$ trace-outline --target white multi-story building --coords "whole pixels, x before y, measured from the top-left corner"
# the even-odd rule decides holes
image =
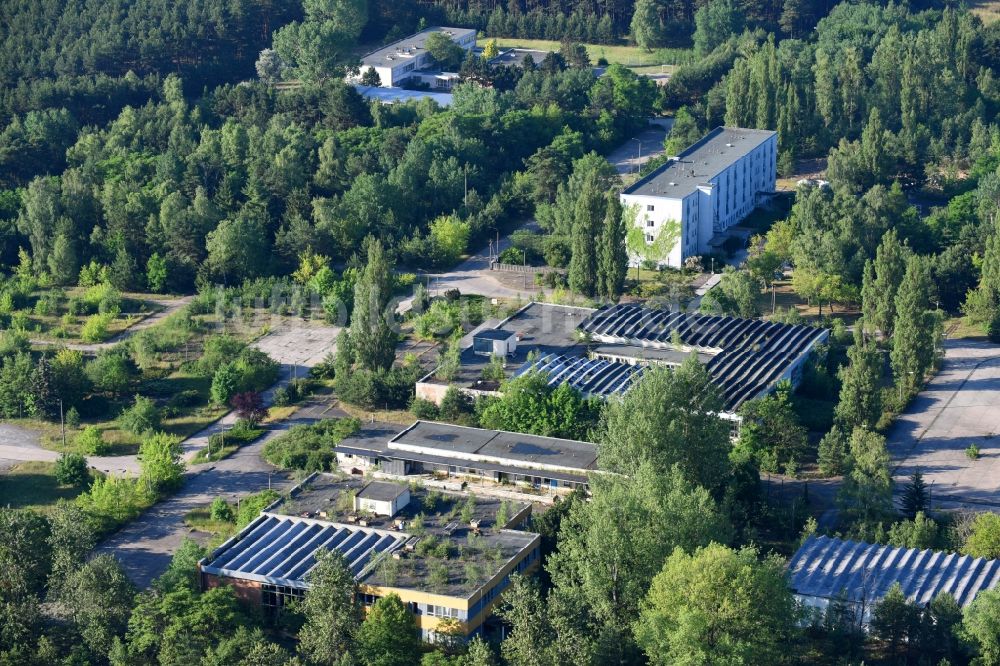
[[[776,174],[777,133],[767,130],[719,127],[654,171],[623,191],[620,196],[623,206],[636,206],[635,224],[642,228],[648,246],[662,245],[673,234],[680,234],[671,247],[661,247],[657,257],[643,256],[630,251],[633,266],[646,258],[673,267],[681,267],[686,258],[710,252],[713,237],[746,218],[758,204],[760,194],[775,191]]]
[[[363,56],[359,73],[351,79],[357,83],[370,68],[379,74],[382,87],[394,87],[415,76],[419,71],[430,67],[435,63],[425,47],[426,40],[432,33],[443,33],[465,50],[471,50],[475,45],[477,31],[473,29],[446,27],[433,27],[399,40]],[[449,89],[455,77],[439,74],[431,77],[433,80],[432,87]],[[420,76],[421,80],[426,80],[428,76]]]

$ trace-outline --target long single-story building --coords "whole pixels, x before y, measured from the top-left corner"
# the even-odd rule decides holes
[[[416,617],[422,639],[432,642],[446,634],[465,639],[482,632],[513,573],[532,573],[540,564],[540,535],[521,529],[532,511],[529,503],[426,489],[422,487],[314,473],[279,501],[266,508],[256,519],[198,563],[202,589],[231,585],[242,602],[272,613],[309,594],[311,572],[316,568],[319,549],[341,552],[358,584],[359,602],[368,608],[380,597],[396,593]],[[376,511],[360,499],[367,497],[379,503]],[[391,506],[391,515],[380,511]]]
[[[994,588],[1000,580],[1000,560],[991,560],[926,549],[905,548],[845,540],[824,536],[810,536],[793,556],[788,567],[789,586],[796,598],[805,606],[817,612],[824,612],[831,603],[839,600],[852,610],[860,625],[867,626],[874,606],[897,582],[908,599],[920,605],[928,605],[938,594],[949,593],[963,608],[969,605],[979,592]]]
[[[530,486],[537,489],[568,490],[587,486],[589,474],[597,469],[596,445],[588,442],[486,429],[420,420],[386,440],[365,435],[346,439],[335,447],[339,464],[346,469],[367,470],[375,466],[383,473],[398,476],[433,473],[477,481]]]

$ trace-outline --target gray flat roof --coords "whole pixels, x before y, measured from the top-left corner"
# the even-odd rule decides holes
[[[376,66],[389,67],[414,57],[423,51],[427,38],[435,32],[443,32],[454,40],[476,33],[476,29],[449,27],[431,27],[424,30],[389,44],[364,55],[361,60],[363,66]]]
[[[368,499],[375,501],[391,502],[408,490],[406,485],[382,481],[371,481],[357,493],[357,498]]]
[[[734,162],[748,154],[772,136],[777,135],[775,131],[727,127],[718,127],[694,144],[682,151],[676,160],[672,160],[652,172],[624,190],[623,194],[642,196],[655,196],[673,199],[682,199],[695,191],[699,185],[705,184]]]
[[[516,335],[515,331],[506,330],[495,328],[480,330],[472,335],[474,339],[506,340]]]
[[[535,302],[531,302],[493,328],[501,331],[515,334],[518,339],[516,351],[506,360],[508,373],[525,362],[529,353],[536,352],[541,356],[556,353],[567,353],[570,349],[580,346],[576,339],[576,328],[596,311],[590,308]],[[489,358],[476,354],[470,344],[461,354],[458,375],[452,382],[437,380],[432,373],[421,381],[439,384],[452,384],[464,388],[481,389],[486,383],[481,378],[483,369],[491,363]]]
[[[393,444],[402,444],[437,451],[444,458],[456,453],[525,463],[527,467],[540,464],[584,471],[596,469],[596,445],[586,442],[502,431],[467,427],[438,422],[418,421],[389,441],[389,455],[394,453]]]

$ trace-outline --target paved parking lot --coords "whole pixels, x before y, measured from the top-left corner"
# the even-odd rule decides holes
[[[920,469],[931,488],[934,503],[944,502],[951,506],[963,504],[978,505],[980,509],[994,508],[1000,512],[1000,346],[977,341],[951,340],[945,342],[946,356],[942,370],[914,400],[889,433],[888,446],[893,462],[893,474],[899,490],[916,468]],[[970,460],[965,450],[974,443],[980,451],[979,460]]]

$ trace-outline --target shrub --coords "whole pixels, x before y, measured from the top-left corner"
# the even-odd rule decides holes
[[[118,420],[119,426],[123,429],[135,435],[141,435],[159,429],[161,424],[161,416],[153,401],[147,397],[136,395],[132,406],[123,411]]]
[[[70,485],[80,487],[85,486],[89,480],[89,473],[86,459],[81,455],[77,453],[63,453],[56,462],[55,467],[55,477],[58,483],[62,485]]]
[[[448,336],[461,325],[461,310],[459,306],[442,300],[437,300],[432,302],[429,309],[414,320],[414,331],[419,338],[426,339]]]
[[[180,485],[184,468],[184,464],[181,458],[181,450],[179,438],[160,432],[149,436],[141,443],[138,455],[141,469],[141,478],[156,490],[173,489]]]
[[[273,393],[272,398],[273,404],[277,407],[284,407],[290,405],[292,401],[287,387],[277,387]]]
[[[280,497],[278,493],[269,489],[259,493],[253,494],[246,497],[241,501],[236,517],[236,529],[240,530],[254,520],[259,515],[261,511]]]
[[[167,405],[172,408],[180,408],[196,406],[202,402],[202,397],[199,391],[192,389],[186,389],[171,396],[168,401]]]
[[[121,293],[111,285],[105,282],[89,287],[85,292],[82,298],[83,304],[87,312],[93,313],[110,314],[114,313],[114,317],[120,312],[122,301]]]
[[[88,317],[85,321],[80,332],[80,336],[83,341],[92,343],[101,342],[107,339],[109,335],[108,328],[113,318],[112,314],[109,313],[105,314],[95,314]]]
[[[229,402],[230,398],[238,391],[241,383],[241,375],[238,369],[234,363],[228,363],[219,367],[214,374],[211,385],[210,391],[212,402],[219,405],[223,405]]]
[[[361,369],[339,374],[335,378],[335,387],[338,397],[348,403],[369,408],[405,408],[412,399],[415,384],[421,373],[420,365],[411,365],[376,371]]]
[[[210,516],[213,520],[227,522],[232,522],[235,518],[232,508],[222,497],[216,497],[213,501],[210,507]]]
[[[198,370],[206,376],[214,375],[220,367],[231,362],[241,354],[246,347],[245,343],[231,335],[220,335],[207,338],[204,345],[203,353],[197,364]]]
[[[980,450],[978,446],[973,443],[968,446],[965,450],[967,457],[971,460],[977,460],[980,455]]]
[[[267,417],[269,410],[265,406],[261,394],[256,391],[245,391],[234,395],[231,400],[231,404],[235,410],[239,418],[243,420],[251,426],[255,426]]]
[[[76,437],[75,442],[78,450],[87,455],[104,456],[110,452],[110,447],[104,440],[101,430],[94,426],[88,426]]]
[[[436,420],[439,416],[438,411],[438,407],[431,401],[415,397],[410,406],[410,410],[416,418],[424,420]]]
[[[323,420],[315,424],[295,426],[285,433],[266,443],[263,449],[263,457],[270,463],[282,468],[308,471],[327,471],[336,467],[336,456],[333,448],[345,438],[355,433],[360,427],[360,421],[353,418]]]

